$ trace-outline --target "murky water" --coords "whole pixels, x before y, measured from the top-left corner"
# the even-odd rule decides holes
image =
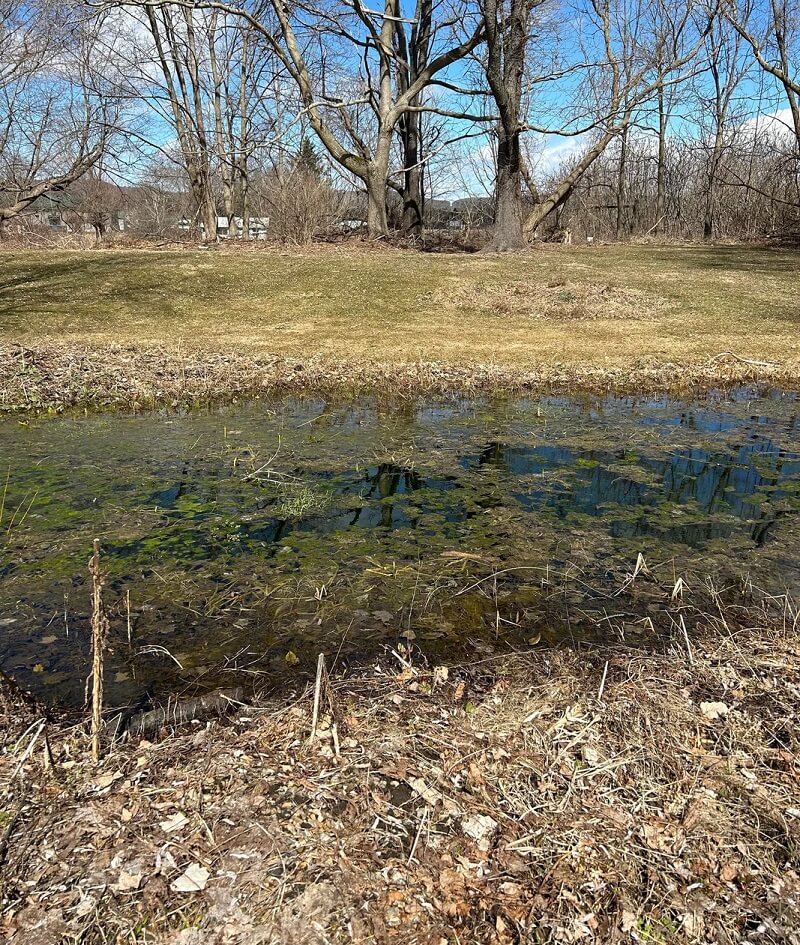
[[[89,592],[86,567],[93,537],[101,537],[113,626],[107,690],[110,702],[137,701],[193,684],[204,686],[301,671],[321,648],[345,660],[402,646],[439,658],[462,650],[597,632],[597,619],[641,552],[659,574],[729,582],[745,577],[774,592],[800,590],[800,404],[792,393],[742,391],[689,403],[663,399],[596,398],[331,404],[316,400],[253,403],[198,414],[108,415],[0,424],[0,488],[8,475],[0,527],[0,667],[40,694],[73,703],[81,700],[87,667]]]

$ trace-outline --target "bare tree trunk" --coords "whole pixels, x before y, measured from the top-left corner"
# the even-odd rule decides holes
[[[495,187],[495,223],[492,238],[486,248],[487,252],[506,252],[523,250],[527,245],[523,227],[522,178],[522,165],[520,149],[520,125],[523,79],[531,13],[536,0],[512,0],[506,15],[498,8],[497,0],[482,0],[482,12],[486,28],[487,48],[486,76],[499,112],[497,172]]]
[[[714,108],[714,140],[709,158],[708,173],[705,195],[705,206],[703,230],[703,239],[708,240],[713,239],[715,228],[715,201],[718,170],[724,144],[724,131],[731,91],[725,87],[725,82],[720,72],[721,45],[717,43],[717,38],[713,35],[710,40],[712,56],[710,69],[715,89]]]
[[[204,127],[197,69],[196,49],[190,11],[184,11],[187,37],[194,56],[193,65],[181,62],[175,28],[169,10],[161,7],[159,20],[154,9],[148,6],[146,11],[150,32],[154,42],[172,112],[173,119],[193,197],[204,228],[203,237],[206,241],[217,241],[217,224],[216,205],[211,185],[208,150]],[[189,81],[195,86],[190,93]]]
[[[414,236],[421,236],[423,228],[423,200],[422,129],[420,112],[414,110],[421,104],[422,97],[418,94],[411,102],[412,109],[403,115],[400,126],[404,162],[402,228],[405,233]],[[402,12],[400,2],[395,3],[395,12],[398,19],[396,33],[399,52],[398,86],[403,93],[417,80],[421,71],[429,62],[433,11],[433,0],[417,0],[414,22],[408,42],[404,26],[401,22]]]
[[[663,84],[658,90],[658,105],[659,121],[657,167],[657,185],[656,208],[654,228],[659,233],[665,232],[666,204],[666,176],[668,113],[665,106],[665,98]]]
[[[625,181],[628,139],[628,130],[627,125],[620,136],[620,150],[617,177],[616,207],[615,236],[618,241],[622,238],[625,218],[625,200],[626,194]]]
[[[246,32],[243,37],[242,42],[239,99],[239,135],[237,164],[238,166],[239,190],[242,218],[242,240],[250,240],[249,170],[250,142],[250,121],[248,91],[248,83],[250,76],[250,33]]]
[[[420,161],[420,118],[418,112],[410,112],[405,115],[403,133],[404,173],[402,230],[413,237],[421,235],[423,227],[422,169]]]
[[[498,146],[497,177],[495,187],[495,219],[492,238],[486,249],[491,252],[514,252],[526,248],[527,244],[523,231],[523,212],[521,182],[522,177],[520,147],[520,135],[518,130],[507,136],[502,126],[498,130]]]
[[[240,196],[242,216],[242,240],[250,240],[251,221],[250,210],[249,187],[249,176],[246,163],[243,163],[240,172]]]
[[[722,124],[718,122],[715,134],[714,142],[709,161],[709,165],[705,196],[705,206],[703,230],[703,239],[708,240],[713,239],[715,228],[715,205],[718,170],[724,141]]]
[[[208,177],[204,182],[203,189],[202,204],[200,208],[201,218],[204,228],[204,239],[208,242],[216,242],[218,239],[217,214],[216,201]]]
[[[367,220],[368,234],[371,239],[380,239],[390,236],[387,208],[387,199],[389,168],[392,138],[392,128],[384,129],[379,132],[373,158],[369,163],[365,182],[368,201],[368,213]]]

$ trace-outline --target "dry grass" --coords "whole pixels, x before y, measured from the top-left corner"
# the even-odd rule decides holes
[[[691,628],[660,653],[621,646],[545,649],[453,667],[400,666],[392,656],[359,677],[332,682],[318,737],[309,742],[312,693],[269,699],[258,709],[239,708],[228,722],[194,726],[161,740],[116,744],[100,769],[91,768],[84,729],[49,726],[53,759],[46,770],[33,706],[27,736],[19,714],[0,761],[5,832],[1,927],[12,943],[115,942],[205,945],[492,942],[791,943],[800,942],[800,799],[798,789],[800,670],[796,612],[783,599],[721,607],[718,595],[676,603],[662,587],[662,604]],[[189,894],[173,887],[192,864],[205,889]]]
[[[662,314],[670,307],[664,298],[638,290],[615,286],[589,283],[561,282],[534,285],[527,281],[500,281],[475,285],[467,281],[463,286],[452,287],[438,294],[437,303],[444,309],[472,314],[479,313],[488,320],[492,316],[512,320],[536,319],[561,321],[626,320],[650,320]]]
[[[751,382],[789,385],[797,381],[800,371],[792,364],[744,360],[729,352],[691,364],[642,358],[615,368],[590,363],[575,365],[547,364],[527,371],[491,363],[455,364],[432,362],[385,363],[332,360],[315,356],[304,359],[247,354],[195,352],[185,348],[105,345],[77,347],[65,343],[30,347],[0,344],[0,411],[59,411],[72,407],[113,407],[148,408],[158,404],[193,405],[244,395],[303,393],[351,395],[361,392],[384,391],[396,396],[445,393],[478,394],[501,390],[516,392],[545,389],[560,391],[588,390],[606,392],[683,390],[698,386],[727,386]]]
[[[226,383],[236,389],[239,363],[312,365],[312,376],[392,378],[404,372],[534,379],[603,377],[679,376],[704,382],[722,352],[733,363],[770,361],[784,378],[800,377],[800,310],[795,285],[800,268],[797,254],[772,248],[641,246],[546,247],[519,257],[428,255],[399,249],[318,247],[306,252],[264,248],[243,252],[205,250],[61,252],[22,252],[0,255],[0,337],[6,353],[0,368],[7,403],[17,385],[8,353],[16,342],[40,352],[104,352],[110,348],[131,348],[197,364],[222,357],[237,364]],[[751,363],[748,374],[764,370]]]

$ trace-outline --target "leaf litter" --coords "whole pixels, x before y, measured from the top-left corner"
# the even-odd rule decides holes
[[[313,687],[235,707],[226,719],[167,725],[151,739],[135,737],[109,744],[99,770],[90,765],[85,728],[55,721],[41,726],[41,707],[5,684],[0,719],[4,733],[0,769],[0,863],[2,870],[1,934],[12,943],[113,942],[194,945],[389,943],[641,942],[800,943],[800,778],[800,650],[797,613],[788,601],[774,598],[749,608],[721,610],[694,628],[690,651],[682,634],[661,650],[626,645],[541,647],[451,666],[430,666],[413,649],[400,664],[390,653],[352,676],[332,679],[312,738]]]

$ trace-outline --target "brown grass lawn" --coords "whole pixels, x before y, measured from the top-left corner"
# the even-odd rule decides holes
[[[437,255],[385,248],[346,249],[323,247],[298,252],[258,247],[249,251],[207,250],[43,252],[0,252],[0,343],[46,344],[176,346],[195,352],[218,352],[381,364],[430,360],[461,367],[489,362],[503,369],[534,370],[549,366],[619,369],[639,358],[655,363],[697,364],[725,351],[742,358],[800,365],[800,255],[791,251],[723,246],[618,245],[537,249],[523,256]]]

